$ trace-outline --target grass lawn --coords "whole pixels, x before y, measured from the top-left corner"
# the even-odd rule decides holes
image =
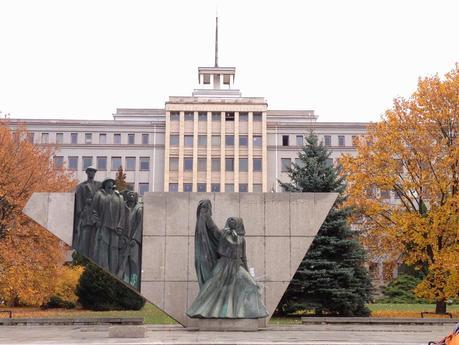
[[[44,310],[37,308],[0,308],[0,310],[13,310],[13,317],[18,318],[77,318],[114,317],[143,317],[146,324],[175,324],[176,322],[152,304],[146,304],[144,308],[138,311],[102,311],[100,312],[77,309],[52,309]],[[420,311],[435,311],[435,305],[431,304],[368,304],[373,317],[414,318],[420,318]],[[270,324],[277,325],[301,324],[301,317],[274,317],[270,320]],[[448,306],[447,311],[453,314],[453,317],[459,318],[459,305]],[[7,313],[0,313],[0,317],[7,317]],[[429,315],[425,317],[436,317],[433,315]]]

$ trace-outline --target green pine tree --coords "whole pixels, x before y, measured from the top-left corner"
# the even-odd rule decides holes
[[[336,168],[330,162],[330,152],[322,143],[318,143],[317,135],[311,134],[306,139],[306,143],[299,155],[299,161],[292,164],[288,171],[291,182],[287,183],[279,182],[283,189],[288,192],[336,192],[340,193],[333,207],[326,218],[306,255],[302,261],[279,305],[278,312],[287,314],[304,310],[314,310],[316,315],[367,316],[371,312],[364,304],[370,301],[372,289],[371,282],[367,269],[364,267],[365,253],[348,224],[347,219],[351,212],[350,208],[341,207],[344,200],[345,183],[344,179],[340,174],[340,167]]]

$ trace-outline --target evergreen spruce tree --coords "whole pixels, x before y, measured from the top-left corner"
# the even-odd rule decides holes
[[[287,183],[279,182],[283,189],[288,192],[336,192],[340,193],[333,207],[330,211],[296,273],[281,301],[278,312],[287,314],[302,310],[315,310],[316,315],[323,314],[345,316],[367,316],[370,312],[365,305],[371,298],[371,281],[367,270],[364,266],[365,253],[362,247],[356,239],[347,222],[347,218],[352,210],[341,206],[344,200],[345,183],[344,179],[340,174],[340,168],[335,168],[329,161],[330,153],[313,133],[306,138],[306,143],[299,155],[299,161],[292,164],[288,171],[291,182]]]

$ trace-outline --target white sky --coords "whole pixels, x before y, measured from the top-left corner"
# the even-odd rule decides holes
[[[218,1],[219,23],[219,66],[235,66],[237,70],[236,81],[244,96],[262,96],[268,99],[269,109],[313,109],[322,121],[376,121],[396,96],[408,96],[415,90],[418,77],[450,71],[459,60],[459,1],[382,0],[378,1],[363,0],[269,1],[228,0]],[[169,95],[190,95],[197,82],[197,67],[213,65],[216,0],[118,1],[113,0],[69,1],[43,1],[0,0],[0,110],[16,118],[111,119],[116,107],[162,108]]]

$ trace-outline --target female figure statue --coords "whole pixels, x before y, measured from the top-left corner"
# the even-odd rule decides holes
[[[192,318],[265,318],[268,314],[265,307],[262,302],[258,285],[248,271],[245,247],[245,231],[242,218],[230,217],[227,221],[223,231],[209,235],[213,238],[218,238],[218,244],[216,250],[213,254],[218,258],[210,274],[210,278],[203,284],[198,295],[187,312],[187,315]]]

